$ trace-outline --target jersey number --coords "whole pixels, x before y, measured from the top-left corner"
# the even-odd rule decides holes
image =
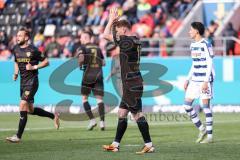
[[[96,64],[97,54],[97,49],[91,49],[92,57],[91,63],[94,64]]]

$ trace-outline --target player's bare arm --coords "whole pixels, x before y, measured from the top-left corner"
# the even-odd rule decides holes
[[[26,70],[34,70],[43,68],[48,66],[49,64],[49,62],[47,58],[44,59],[44,60],[37,65],[32,66],[29,62],[26,66]]]
[[[16,81],[18,77],[19,69],[18,65],[15,61],[14,65],[14,69],[13,80]]]
[[[111,41],[113,41],[113,37],[111,33],[111,29],[114,22],[118,20],[119,16],[118,13],[118,9],[116,8],[111,8],[110,11],[109,16],[109,20],[105,28],[103,35],[104,39]]]

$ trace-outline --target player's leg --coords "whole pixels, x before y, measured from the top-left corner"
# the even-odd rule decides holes
[[[16,143],[20,142],[20,138],[21,140],[27,121],[28,117],[27,113],[28,115],[29,102],[32,101],[29,96],[30,95],[32,86],[28,86],[21,84],[20,87],[20,94],[21,100],[19,106],[20,116],[18,129],[17,134],[11,137],[7,137],[6,140],[10,142]]]
[[[37,115],[41,117],[47,117],[53,120],[54,120],[54,125],[56,129],[59,129],[60,124],[59,115],[56,113],[54,114],[50,112],[48,112],[41,108],[37,107],[34,108],[33,105],[34,107],[33,103],[30,103],[29,106],[28,113],[30,113],[32,115]]]
[[[55,124],[55,126],[58,130],[59,129],[59,125],[60,125],[59,121],[59,117],[58,114],[53,115],[55,114],[46,111],[41,108],[37,107],[35,108],[33,107],[34,101],[34,97],[38,89],[38,81],[36,81],[33,85],[29,86],[28,85],[25,89],[27,90],[24,92],[28,91],[28,95],[24,97],[28,102],[28,113],[32,114],[33,115],[37,115],[43,117],[47,117],[54,120]]]
[[[94,85],[93,90],[92,90],[94,95],[95,95],[97,102],[99,115],[100,117],[100,128],[101,130],[105,130],[105,108],[103,100],[104,92],[104,87],[103,80],[102,78],[98,80],[97,81]]]
[[[194,125],[199,129],[199,133],[198,137],[196,141],[198,143],[202,141],[206,135],[206,133],[207,135],[206,130],[204,126],[199,118],[197,113],[196,112],[193,108],[192,106],[193,100],[188,98],[185,98],[184,106],[185,110],[191,119]]]
[[[135,107],[130,107],[130,110],[138,126],[139,130],[140,131],[143,138],[145,144],[141,151],[135,153],[139,154],[150,153],[154,152],[155,149],[154,149],[150,135],[148,122],[147,121],[143,113],[142,112],[142,103],[141,99],[136,99],[137,102]]]
[[[92,90],[93,86],[93,84],[90,84],[82,82],[81,92],[82,96],[82,99],[83,107],[90,121],[88,126],[87,129],[88,130],[93,130],[93,128],[97,126],[97,124],[94,116],[91,110],[91,107],[88,101],[88,97],[90,94]]]
[[[212,134],[213,130],[213,116],[212,111],[210,107],[210,101],[213,96],[212,88],[212,86],[213,88],[212,83],[208,83],[208,90],[206,92],[202,93],[200,97],[202,101],[202,106],[204,114],[205,112],[206,120],[206,124],[207,138],[206,138],[200,143],[211,143],[213,142],[213,138]]]
[[[213,118],[212,111],[210,107],[210,99],[202,99],[202,106],[204,114],[205,112],[206,120],[206,124],[207,138],[206,138],[202,141],[199,143],[212,143],[213,141],[213,135],[212,137],[213,131]]]
[[[114,141],[113,140],[112,144],[108,145],[103,145],[103,149],[106,151],[116,152],[119,151],[119,146],[122,138],[127,128],[127,123],[128,125],[127,118],[128,112],[129,112],[126,106],[123,102],[121,102],[118,112],[118,122],[117,129]]]
[[[100,129],[103,130],[105,130],[105,108],[103,100],[103,97],[101,96],[96,96],[98,108],[98,110],[100,118],[100,122],[99,126],[100,124]]]
[[[84,109],[90,121],[88,126],[87,129],[89,130],[93,130],[94,126],[95,128],[97,124],[93,114],[91,110],[91,107],[88,101],[88,96],[86,95],[82,95],[82,100]]]
[[[20,142],[23,133],[27,122],[28,117],[27,112],[28,114],[28,102],[24,100],[21,100],[19,105],[20,115],[19,124],[17,134],[11,137],[7,137],[6,140],[13,143],[17,143]]]
[[[190,82],[188,86],[186,91],[185,98],[184,106],[185,110],[191,119],[195,126],[199,129],[199,133],[198,137],[196,141],[198,143],[203,140],[207,133],[206,134],[206,130],[204,126],[200,120],[198,116],[198,115],[194,109],[193,110],[192,104],[194,100],[194,99],[199,98],[199,97],[201,93],[201,87],[200,83],[191,81]]]

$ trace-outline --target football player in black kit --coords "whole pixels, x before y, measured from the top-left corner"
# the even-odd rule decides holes
[[[49,65],[48,60],[44,54],[40,52],[37,48],[30,44],[29,43],[30,34],[28,30],[22,27],[17,33],[17,45],[13,48],[13,52],[15,59],[13,80],[16,81],[19,73],[21,78],[20,83],[20,94],[21,100],[19,105],[20,115],[19,124],[17,134],[6,138],[7,141],[14,143],[20,142],[27,122],[28,117],[28,113],[34,115],[50,118],[54,120],[54,124],[57,129],[59,128],[59,119],[58,114],[54,114],[46,111],[40,108],[33,108],[34,100],[34,96],[38,89],[38,70],[45,67]]]
[[[114,141],[109,145],[103,145],[103,149],[106,151],[117,152],[119,151],[119,145],[124,134],[127,128],[127,116],[130,111],[137,123],[137,124],[143,138],[145,144],[142,150],[135,154],[141,154],[154,152],[154,148],[151,139],[149,131],[149,125],[142,112],[142,103],[141,99],[143,91],[143,81],[139,67],[140,63],[140,54],[141,44],[138,38],[131,33],[131,26],[129,22],[125,20],[118,20],[118,9],[113,7],[110,11],[109,20],[104,32],[104,38],[110,41],[114,41],[118,45],[120,49],[120,57],[121,75],[123,87],[123,93],[121,102],[119,107],[118,116],[119,117],[118,122],[116,134]]]
[[[93,114],[91,110],[91,107],[88,101],[89,94],[92,92],[95,97],[96,97],[100,119],[100,124],[99,122],[100,128],[101,130],[105,130],[105,125],[104,121],[105,115],[105,111],[103,99],[104,93],[103,75],[102,68],[105,64],[104,57],[102,53],[100,48],[95,44],[91,43],[91,40],[93,35],[91,31],[83,31],[81,34],[81,46],[77,50],[76,56],[80,59],[79,62],[80,67],[84,70],[81,89],[82,99],[83,106],[86,113],[90,120],[90,122],[87,129],[92,130],[97,124]]]

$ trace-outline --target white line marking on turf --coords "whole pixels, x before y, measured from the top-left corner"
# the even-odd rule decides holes
[[[143,145],[135,144],[127,144],[123,146],[132,147],[138,147]]]
[[[175,125],[179,125],[192,124],[192,122],[190,121],[186,121],[184,122],[150,122],[150,126],[162,126]],[[30,131],[47,130],[56,130],[55,128],[51,127],[41,127],[37,128],[27,128],[24,130]],[[235,123],[239,123],[240,121],[240,120],[231,120],[227,121],[223,120],[225,121],[217,121],[213,123],[216,124],[220,124]],[[60,131],[62,129],[82,129],[87,127],[83,126],[72,126],[70,127],[60,127]],[[0,128],[0,132],[15,131],[18,129],[16,128]],[[110,125],[107,127],[115,127],[115,125]],[[132,126],[136,126],[133,122],[131,125]]]

